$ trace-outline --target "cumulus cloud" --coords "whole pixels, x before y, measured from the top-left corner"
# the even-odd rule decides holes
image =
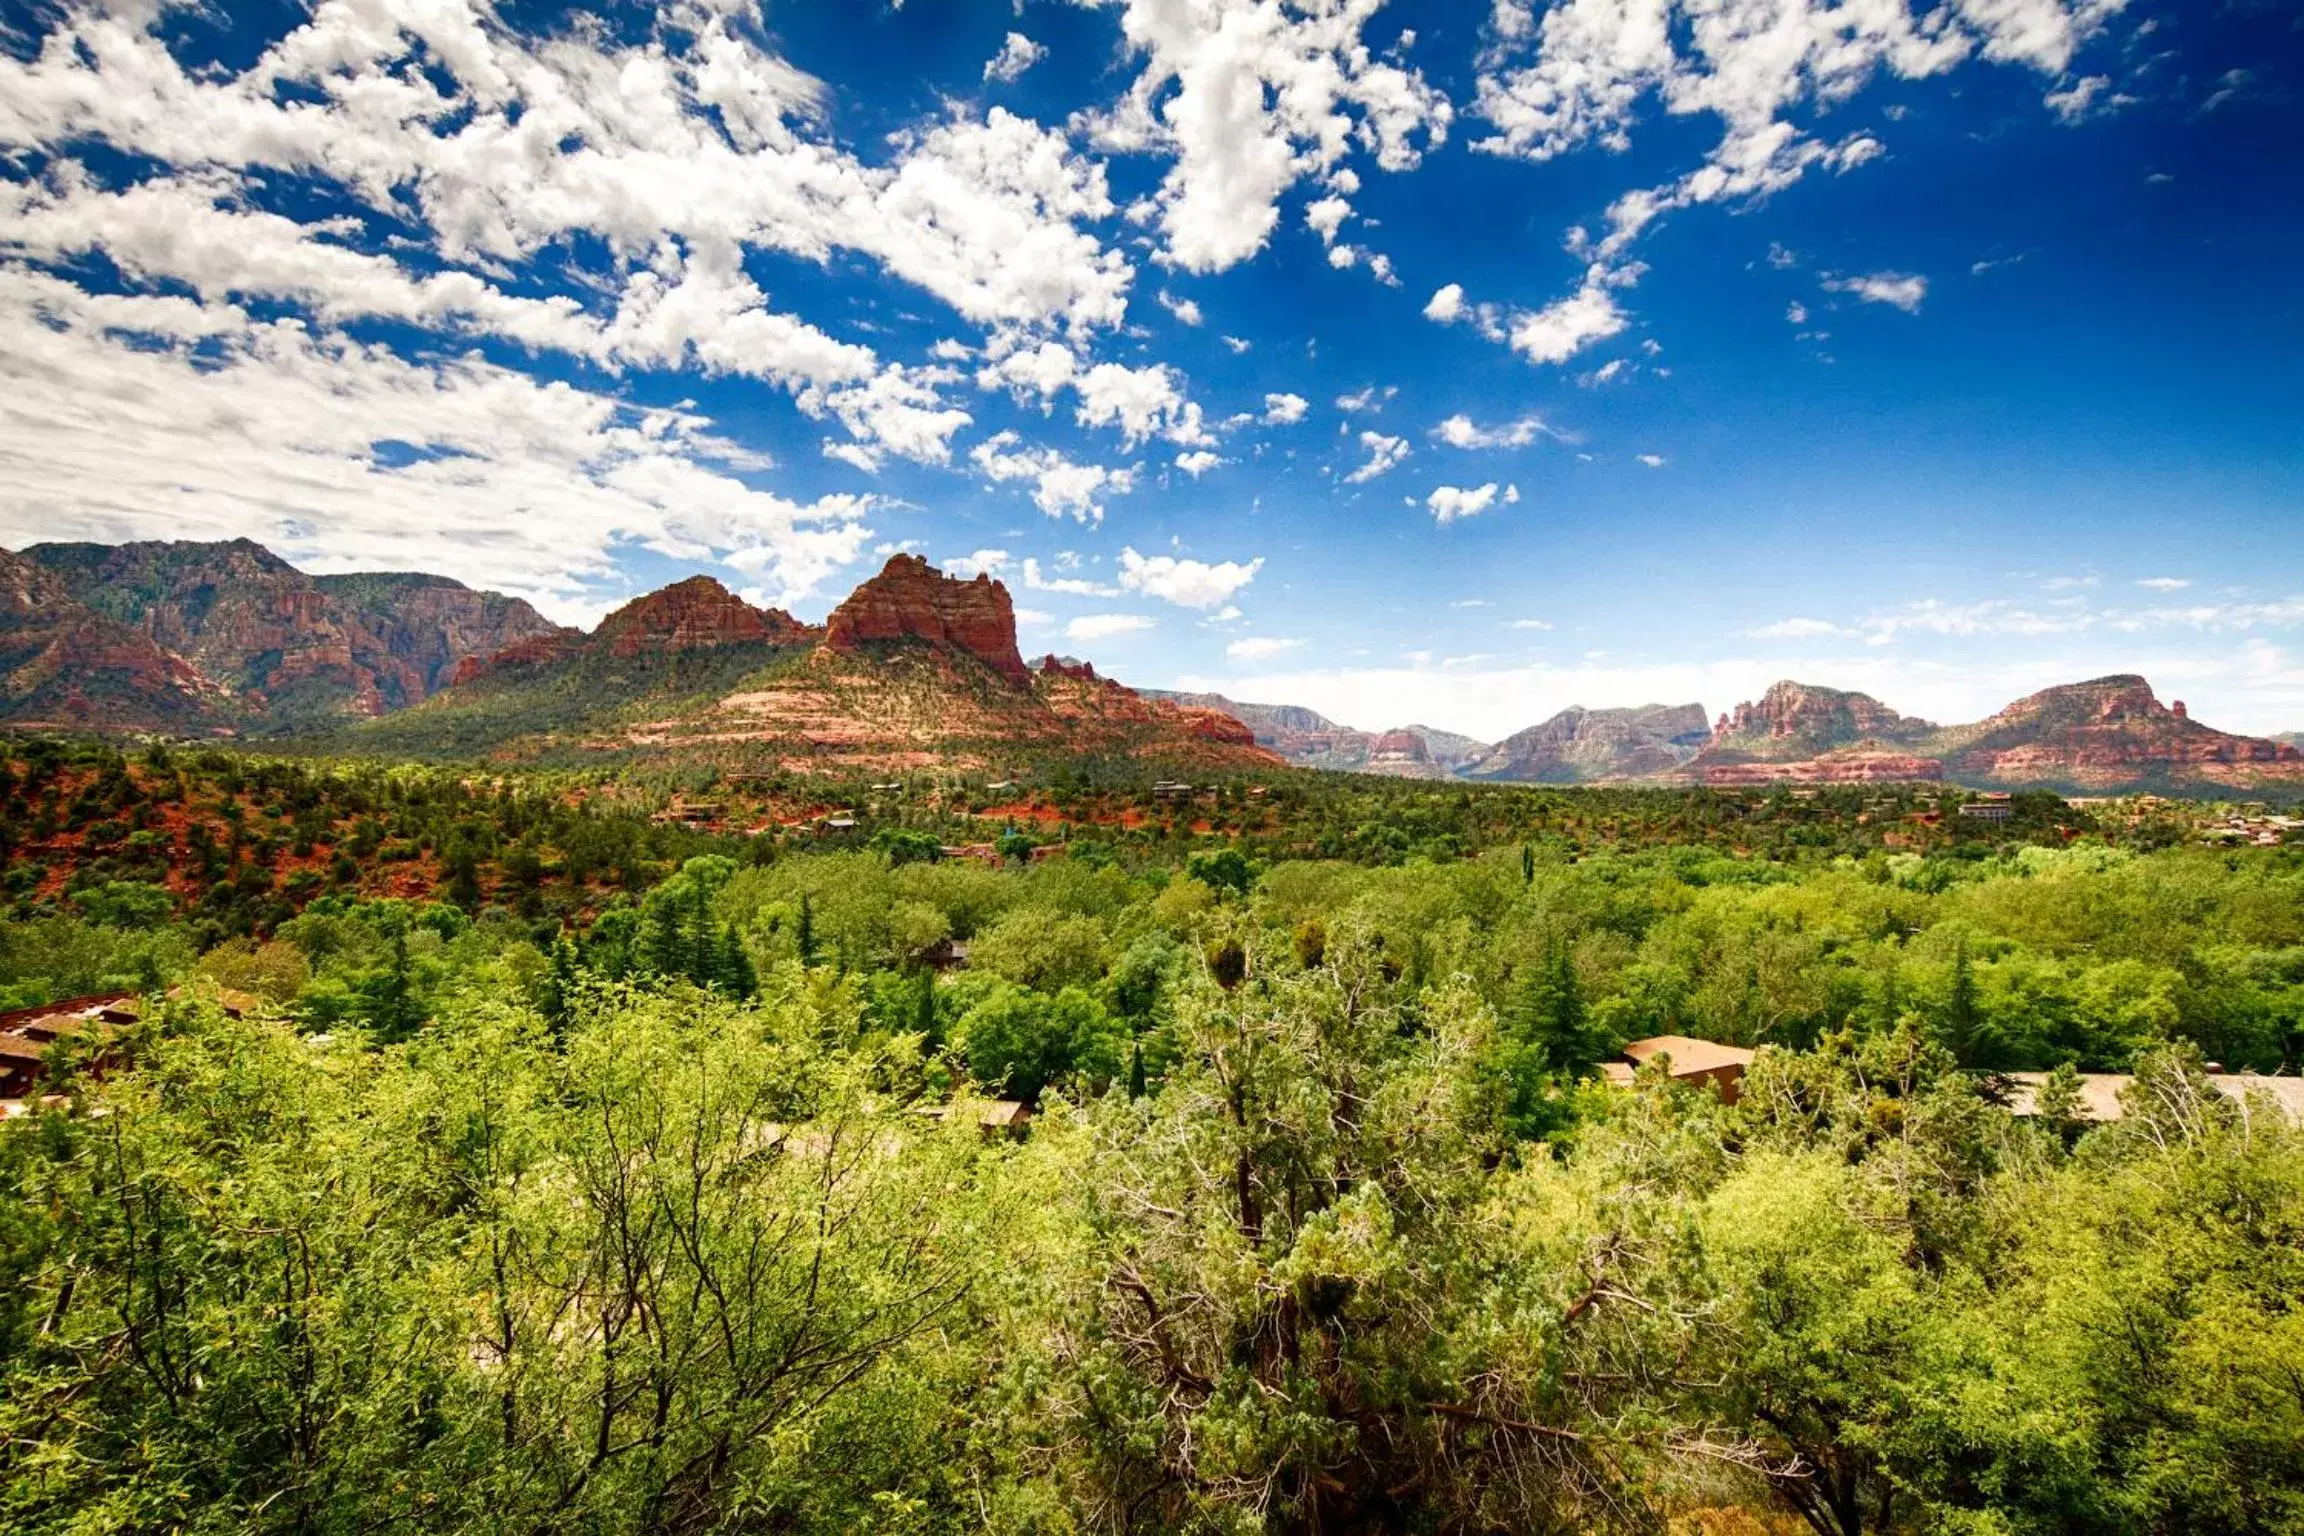
[[[1210,470],[1227,462],[1213,451],[1201,449],[1178,454],[1172,461],[1176,467],[1195,480]]]
[[[1143,556],[1131,547],[1123,549],[1120,559],[1119,582],[1122,588],[1156,597],[1180,606],[1210,611],[1224,606],[1252,581],[1264,563],[1261,557],[1244,563],[1230,561],[1214,563],[1164,556]]]
[[[1000,51],[984,66],[983,77],[987,83],[1013,83],[1048,54],[1046,47],[1023,34],[1011,31],[1007,33]]]
[[[975,446],[969,457],[988,481],[996,484],[1023,481],[1031,482],[1033,502],[1052,519],[1069,516],[1080,522],[1100,522],[1104,514],[1103,496],[1129,493],[1134,487],[1134,471],[1076,462],[1051,447],[1026,448],[1016,433],[1003,430]]]
[[[1426,497],[1426,506],[1439,526],[1446,526],[1457,520],[1478,515],[1497,503],[1500,496],[1508,503],[1518,501],[1517,486],[1500,489],[1498,483],[1490,482],[1475,488],[1468,489],[1445,485],[1437,487]]]
[[[1227,658],[1236,661],[1255,661],[1268,659],[1302,647],[1306,642],[1300,638],[1266,637],[1247,637],[1231,642],[1226,648]]]
[[[1070,620],[1065,627],[1066,638],[1076,641],[1091,642],[1148,630],[1155,627],[1156,621],[1148,616],[1122,613],[1079,616]]]
[[[1910,81],[1944,74],[1974,58],[2062,78],[2079,50],[2120,7],[2120,0],[1962,0],[1950,5],[1892,0],[1858,6],[1796,0],[1763,6],[1725,7],[1698,0],[1491,0],[1490,45],[1479,61],[1473,111],[1493,130],[1474,144],[1489,153],[1542,161],[1594,144],[1616,151],[1628,149],[1644,103],[1653,100],[1667,116],[1710,115],[1722,133],[1700,165],[1661,185],[1630,189],[1610,204],[1602,236],[1572,229],[1569,244],[1616,280],[1596,285],[1590,272],[1574,294],[1539,312],[1545,322],[1511,329],[1512,343],[1535,361],[1557,361],[1589,340],[1622,329],[1619,305],[1609,288],[1629,286],[1638,273],[1623,264],[1626,251],[1657,219],[1679,208],[1766,198],[1816,170],[1845,172],[1880,158],[1887,146],[1863,131],[1829,142],[1815,136],[1821,119],[1883,73]],[[2082,81],[2049,107],[2070,120],[2098,93]],[[1458,293],[1434,318],[1452,318],[1462,303]]]
[[[1010,563],[1010,554],[1007,550],[988,548],[974,551],[968,555],[946,559],[941,566],[949,574],[963,578],[972,578],[979,573],[999,577]]]
[[[1026,557],[1022,566],[1023,584],[1027,590],[1049,592],[1078,597],[1112,598],[1121,595],[1119,588],[1080,577],[1047,575],[1037,558]],[[1059,569],[1065,569],[1068,557],[1060,556],[1057,562]]]
[[[1309,403],[1305,398],[1292,393],[1267,393],[1264,398],[1265,407],[1263,419],[1267,425],[1293,425],[1303,421],[1308,411]]]
[[[1851,295],[1865,302],[1889,305],[1909,314],[1918,314],[1926,295],[1928,286],[1926,277],[1890,272],[1825,279],[1823,285],[1827,290]]]
[[[471,356],[423,363],[314,332],[292,320],[256,321],[234,305],[174,296],[90,293],[48,274],[0,267],[0,385],[13,403],[0,417],[0,540],[12,545],[55,536],[61,527],[93,540],[256,537],[312,570],[427,569],[523,596],[565,621],[589,621],[613,603],[612,549],[630,540],[673,559],[724,561],[783,603],[802,597],[869,546],[871,498],[839,495],[802,503],[750,487],[739,475],[753,463],[694,412],[636,410],[610,395],[537,380]]]
[[[1204,0],[1187,6],[1168,0],[1121,0],[1121,32],[1142,68],[1117,107],[1081,119],[1097,143],[1110,151],[1163,153],[1173,160],[1151,204],[1164,240],[1163,259],[1184,270],[1209,273],[1232,266],[1262,250],[1277,222],[1280,196],[1305,175],[1348,175],[1347,155],[1362,148],[1385,170],[1408,170],[1444,138],[1453,113],[1447,99],[1416,71],[1370,51],[1360,32],[1377,7],[1365,0],[1294,8],[1263,0]]]
[[[1356,484],[1368,482],[1388,472],[1409,456],[1412,451],[1407,439],[1364,430],[1359,435],[1359,444],[1368,456],[1362,464],[1344,477],[1347,483]]]
[[[1465,309],[1465,290],[1460,283],[1450,283],[1435,291],[1423,310],[1424,317],[1440,324],[1452,324],[1464,315]]]
[[[1480,427],[1468,416],[1460,413],[1444,420],[1432,430],[1432,436],[1452,448],[1476,450],[1525,447],[1540,437],[1556,438],[1560,435],[1538,416],[1531,414],[1494,427]]]
[[[1198,327],[1203,324],[1204,316],[1198,303],[1188,298],[1178,298],[1163,288],[1156,296],[1157,302],[1181,323],[1189,327]]]
[[[1845,637],[1853,632],[1824,620],[1801,617],[1795,617],[1756,627],[1747,632],[1754,638],[1767,639],[1805,639]]]

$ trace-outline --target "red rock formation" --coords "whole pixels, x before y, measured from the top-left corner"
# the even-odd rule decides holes
[[[1092,663],[1060,657],[1054,654],[1045,654],[1035,665],[1034,670],[1042,676],[1059,676],[1087,682],[1100,681]]]
[[[938,649],[969,654],[1021,688],[1032,682],[1017,646],[1012,605],[1005,586],[982,574],[965,583],[944,575],[919,556],[901,554],[891,558],[880,573],[860,586],[829,616],[823,641],[830,650],[853,653],[874,642],[918,640]]]
[[[1167,706],[1175,709],[1189,735],[1197,739],[1229,746],[1254,749],[1257,745],[1253,730],[1233,716],[1220,710],[1185,706]]]
[[[1944,764],[1939,760],[1903,754],[1876,752],[1843,752],[1810,759],[1785,762],[1720,763],[1704,765],[1698,771],[1701,782],[1710,787],[1763,787],[1778,783],[1816,784],[1939,781],[1944,778]]]
[[[233,717],[234,707],[225,690],[182,657],[154,642],[140,630],[94,611],[72,597],[59,577],[20,555],[0,549],[0,717],[21,723],[147,729],[209,726]]]
[[[1378,734],[1370,744],[1369,755],[1371,759],[1387,758],[1421,762],[1430,761],[1430,754],[1424,739],[1413,731],[1393,730]]]
[[[781,610],[753,608],[709,576],[697,575],[639,598],[607,615],[591,638],[595,645],[604,644],[613,656],[689,651],[755,643],[798,645],[813,639],[815,632]]]
[[[1775,683],[1757,703],[1747,701],[1722,718],[1708,753],[1732,751],[1758,756],[1782,758],[1794,752],[1810,756],[1861,741],[1912,742],[1935,729],[1929,722],[1901,715],[1867,695],[1786,681]]]
[[[305,716],[376,715],[417,703],[450,680],[461,660],[555,628],[520,600],[469,589],[445,578],[408,573],[307,576],[253,541],[214,542],[34,545],[25,555],[60,580],[72,597],[137,629],[280,723]]]

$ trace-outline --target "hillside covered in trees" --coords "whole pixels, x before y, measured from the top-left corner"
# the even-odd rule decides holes
[[[129,1021],[58,1034],[0,1152],[0,1524],[12,1531],[1682,1531],[2280,1532],[2304,1523],[2303,1135],[2270,1098],[2216,1092],[2204,1067],[2294,1075],[2304,1054],[2304,857],[2294,845],[2208,846],[2185,808],[2021,799],[1982,819],[1920,790],[1598,791],[1439,786],[1281,774],[1169,791],[1086,776],[1036,785],[645,782],[31,742],[0,764],[9,870],[0,977],[10,1007],[132,992]],[[1652,1067],[1620,1089],[1601,1070],[1629,1041],[1666,1034],[1761,1048],[1732,1103]],[[2074,1071],[2133,1073],[2118,1121],[2090,1119]],[[2052,1074],[2015,1114],[2010,1072]]]

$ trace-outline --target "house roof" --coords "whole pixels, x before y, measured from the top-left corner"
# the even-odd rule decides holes
[[[1754,1050],[1677,1035],[1666,1035],[1630,1042],[1620,1053],[1637,1066],[1660,1054],[1668,1056],[1672,1075],[1676,1077],[1706,1074],[1728,1068],[1748,1068],[1755,1056]]]
[[[2304,1077],[2271,1077],[2245,1073],[2208,1073],[2207,1082],[2231,1099],[2244,1104],[2258,1097],[2268,1099],[2291,1123],[2304,1124]],[[2125,1117],[2120,1095],[2133,1080],[2130,1074],[2078,1074],[2083,1118],[2102,1123],[2117,1121]],[[2011,1113],[2026,1118],[2036,1113],[2037,1092],[2050,1074],[2038,1072],[2004,1073]]]

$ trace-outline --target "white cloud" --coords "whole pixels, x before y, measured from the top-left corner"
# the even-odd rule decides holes
[[[2108,95],[2111,85],[2110,77],[2098,75],[2079,78],[2064,88],[2048,92],[2042,100],[2065,124],[2076,124],[2101,111],[2108,111],[2126,103],[2131,99],[2114,93]]]
[[[538,381],[470,356],[418,364],[285,321],[255,321],[234,306],[177,297],[90,294],[59,277],[0,267],[0,387],[12,404],[0,417],[0,541],[14,546],[69,530],[89,540],[257,538],[312,570],[424,569],[527,597],[561,620],[588,621],[619,599],[610,552],[632,540],[672,559],[723,561],[786,603],[803,596],[869,547],[871,498],[832,495],[804,504],[749,487],[735,472],[749,457],[717,438],[710,420],[688,412],[635,410],[609,395]]]
[[[1500,490],[1498,483],[1491,482],[1469,489],[1445,485],[1437,487],[1427,496],[1425,505],[1440,526],[1446,526],[1459,519],[1475,516],[1487,510],[1498,501]],[[1509,502],[1518,500],[1515,486],[1506,498]]]
[[[1177,298],[1163,288],[1156,296],[1157,302],[1181,323],[1189,327],[1198,327],[1203,324],[1204,316],[1197,302],[1188,298]]]
[[[1882,71],[1905,80],[1941,75],[1975,56],[2060,77],[2079,48],[2120,8],[2123,0],[1922,0],[1866,0],[1861,5],[1815,0],[1724,6],[1709,0],[1565,0],[1539,8],[1533,0],[1492,0],[1489,47],[1478,60],[1474,111],[1495,130],[1474,145],[1482,151],[1542,161],[1591,144],[1627,150],[1643,103],[1654,98],[1667,116],[1711,115],[1723,134],[1699,166],[1660,186],[1630,189],[1611,203],[1601,240],[1572,230],[1570,245],[1615,273],[1632,243],[1662,215],[1687,206],[1767,198],[1817,168],[1845,173],[1886,153],[1881,140],[1860,132],[1826,144],[1794,120],[1845,104]],[[1588,275],[1576,294],[1540,312],[1549,322],[1513,334],[1536,361],[1558,361],[1592,337],[1622,328],[1615,298]]]
[[[1845,637],[1855,633],[1831,622],[1811,618],[1797,617],[1778,621],[1751,629],[1747,632],[1752,638],[1769,639],[1809,639]]]
[[[963,578],[971,578],[979,573],[999,577],[1010,563],[1010,554],[1005,549],[977,549],[967,556],[950,558],[943,562],[943,569],[949,574]]]
[[[1143,615],[1116,613],[1080,616],[1070,620],[1065,627],[1066,637],[1074,641],[1090,642],[1148,630],[1155,627],[1156,620]]]
[[[1252,581],[1264,563],[1261,557],[1245,563],[1231,562],[1210,563],[1167,556],[1145,556],[1128,546],[1120,556],[1119,583],[1124,589],[1156,597],[1180,606],[1208,610],[1223,607]]]
[[[1502,425],[1485,428],[1477,426],[1468,416],[1460,413],[1444,420],[1432,430],[1432,435],[1450,447],[1471,450],[1524,447],[1539,437],[1555,438],[1560,436],[1538,416],[1531,414]]]
[[[1806,325],[1810,313],[1803,304],[1795,300],[1788,303],[1786,310],[1786,321],[1795,327]]]
[[[1592,265],[1578,291],[1537,311],[1516,313],[1509,324],[1508,343],[1513,349],[1538,365],[1563,362],[1594,342],[1615,336],[1625,329],[1629,321],[1611,291],[1630,282],[1630,269],[1611,269],[1597,262]]]
[[[1926,277],[1890,272],[1825,279],[1823,285],[1827,290],[1850,294],[1866,302],[1890,305],[1908,314],[1918,314],[1926,295],[1928,286]]]
[[[1251,350],[1253,344],[1249,340],[1227,334],[1221,337],[1222,342],[1235,356],[1242,355]]]
[[[1662,455],[1651,453],[1643,453],[1635,456],[1640,464],[1650,468],[1662,468],[1667,461]]]
[[[1550,631],[1555,627],[1550,622],[1535,618],[1523,618],[1509,622],[1507,627],[1519,631]]]
[[[1308,411],[1309,403],[1305,398],[1291,393],[1269,393],[1264,396],[1265,407],[1263,419],[1268,425],[1292,425],[1303,421]]]
[[[1424,317],[1440,324],[1451,324],[1463,316],[1465,309],[1465,291],[1460,283],[1450,283],[1435,291],[1423,310]]]
[[[1226,462],[1222,457],[1211,450],[1193,450],[1178,454],[1172,461],[1176,467],[1195,480],[1208,471]]]
[[[1368,482],[1388,472],[1409,456],[1412,450],[1406,438],[1386,435],[1372,431],[1361,431],[1358,443],[1369,456],[1360,466],[1344,477],[1347,483],[1356,484]]]
[[[1047,55],[1047,48],[1021,33],[1008,32],[1000,50],[984,67],[983,78],[986,82],[1013,83]]]
[[[1348,172],[1341,163],[1353,148],[1366,149],[1387,170],[1410,170],[1426,148],[1442,142],[1452,115],[1448,100],[1417,73],[1370,51],[1359,34],[1376,6],[1363,0],[1298,9],[1263,0],[1122,0],[1121,34],[1144,66],[1117,107],[1082,119],[1100,145],[1115,151],[1160,151],[1174,158],[1153,200],[1168,262],[1188,271],[1213,272],[1234,265],[1261,250],[1278,220],[1278,198],[1302,176]]]
[[[1380,387],[1371,384],[1356,392],[1340,395],[1333,401],[1337,409],[1348,414],[1380,412],[1387,403],[1398,394],[1397,386]]]
[[[1300,638],[1264,637],[1247,637],[1229,643],[1226,648],[1226,658],[1236,661],[1253,661],[1264,660],[1303,647],[1306,642]]]
[[[2169,577],[2138,579],[2134,584],[2140,587],[2159,592],[2171,592],[2184,589],[2192,585],[2190,579]]]
[[[1112,598],[1120,595],[1120,588],[1079,577],[1045,575],[1037,558],[1026,557],[1022,567],[1023,584],[1027,590],[1050,592],[1079,597]],[[1060,555],[1057,559],[1058,569],[1068,569],[1077,562]]]
[[[971,460],[990,483],[1031,481],[1034,503],[1051,518],[1070,516],[1081,522],[1102,521],[1104,494],[1126,494],[1134,488],[1134,471],[1074,462],[1053,448],[1024,448],[1014,431],[1002,431],[978,444],[970,453]]]

